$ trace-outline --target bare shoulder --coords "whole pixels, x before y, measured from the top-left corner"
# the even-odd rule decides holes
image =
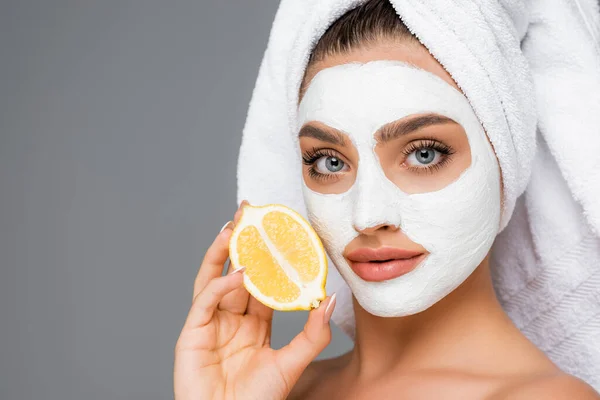
[[[313,391],[320,384],[322,384],[327,381],[327,376],[341,367],[345,361],[347,355],[343,355],[335,358],[321,360],[312,362],[305,370],[287,398],[289,400],[298,400],[306,398],[310,391]]]
[[[545,398],[551,398],[557,400],[568,400],[572,399],[587,400],[600,400],[600,394],[589,385],[583,381],[573,376],[563,373],[556,373],[558,374],[547,375],[526,380],[506,388],[489,398],[489,400],[527,400]]]

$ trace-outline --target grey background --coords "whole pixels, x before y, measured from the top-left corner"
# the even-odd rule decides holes
[[[172,399],[172,352],[190,303],[193,280],[206,247],[235,210],[235,168],[242,129],[251,93],[278,4],[276,0],[226,1],[97,0],[1,0],[0,5],[0,399]],[[302,329],[306,313],[277,313],[274,324],[274,346],[281,347]],[[336,329],[333,343],[321,356],[329,357],[349,349],[350,341]]]

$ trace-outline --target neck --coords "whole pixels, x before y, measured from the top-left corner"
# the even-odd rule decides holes
[[[452,369],[461,368],[480,371],[486,368],[486,360],[493,360],[494,356],[491,344],[496,340],[506,340],[508,335],[514,335],[518,332],[506,315],[498,302],[492,285],[487,257],[468,279],[450,294],[434,305],[421,313],[405,317],[391,318],[378,317],[368,313],[354,300],[356,327],[355,347],[349,356],[351,369],[360,377],[369,379],[393,370]]]

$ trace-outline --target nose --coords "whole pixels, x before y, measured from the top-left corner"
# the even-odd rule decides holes
[[[385,224],[379,224],[374,226],[362,227],[362,228],[355,225],[354,227],[355,231],[361,234],[368,235],[373,235],[378,231],[382,230],[383,231],[396,231],[400,229],[398,227],[391,224],[383,223]]]
[[[396,230],[400,229],[400,218],[399,211],[393,200],[393,195],[375,187],[370,182],[357,190],[353,210],[352,221],[352,225],[355,231],[367,235],[373,235],[375,232],[383,230]]]
[[[381,168],[378,159],[371,153],[363,155],[362,163],[357,172],[356,180],[354,184],[353,193],[352,225],[355,231],[367,235],[371,235],[378,231],[385,229],[391,229],[398,230],[400,226],[400,214],[398,208],[398,198],[397,189],[393,183],[388,180]]]

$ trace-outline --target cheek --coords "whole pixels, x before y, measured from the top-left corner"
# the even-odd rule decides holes
[[[322,240],[327,250],[331,255],[342,252],[344,248],[352,239],[359,234],[353,229],[352,216],[351,190],[340,195],[330,194],[323,194],[315,192],[306,185],[303,185],[303,195],[308,213],[308,218],[311,224]]]
[[[458,179],[439,191],[409,195],[404,205],[402,227],[410,238],[426,247],[430,251],[459,259],[468,258],[475,254],[478,261],[489,248],[498,231],[500,216],[500,176],[494,155],[489,151],[479,151],[471,164]]]

